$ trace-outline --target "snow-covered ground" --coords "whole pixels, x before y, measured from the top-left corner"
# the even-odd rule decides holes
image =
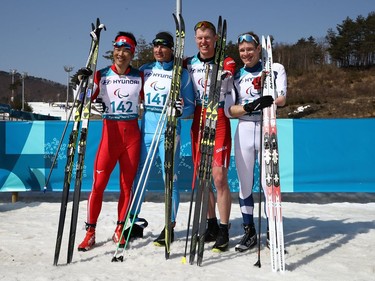
[[[288,252],[286,256],[286,270],[284,274],[271,272],[269,250],[263,246],[261,250],[261,269],[252,265],[257,261],[256,249],[243,253],[234,252],[234,247],[242,235],[241,220],[238,204],[233,203],[231,215],[230,244],[230,251],[220,254],[211,252],[212,243],[206,245],[202,267],[181,263],[184,252],[189,203],[181,202],[175,233],[176,240],[172,245],[170,260],[165,260],[163,248],[155,247],[152,242],[162,229],[164,221],[164,203],[145,202],[143,206],[141,216],[147,219],[149,224],[144,233],[144,238],[132,241],[125,253],[124,262],[111,262],[116,246],[111,240],[116,222],[117,202],[105,200],[97,227],[97,246],[88,252],[74,252],[73,263],[66,265],[66,256],[71,204],[68,205],[67,221],[58,266],[53,266],[53,261],[60,204],[49,199],[47,194],[45,200],[32,202],[0,203],[0,280],[8,281],[17,280],[145,280],[175,281],[180,280],[309,280],[351,280],[375,280],[375,203],[342,203],[320,204],[283,202],[285,245]],[[83,239],[85,232],[84,228],[87,200],[81,202],[75,246]]]
[[[75,107],[71,113],[71,109],[72,103],[69,103],[66,111],[66,103],[64,102],[47,103],[45,102],[30,102],[28,103],[33,109],[33,113],[59,117],[62,119],[60,120],[66,121],[69,116],[70,116],[70,120],[73,120],[75,111]],[[96,115],[101,114],[95,109],[94,105],[91,110],[91,113]]]
[[[47,115],[58,117],[61,117],[61,120],[67,120],[67,116],[69,116],[70,111],[70,107],[66,112],[66,103],[62,102],[49,103],[47,102],[30,102],[28,103],[33,109],[33,113]]]

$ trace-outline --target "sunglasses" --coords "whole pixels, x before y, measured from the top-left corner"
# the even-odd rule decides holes
[[[245,41],[248,42],[255,42],[257,46],[259,44],[258,42],[252,35],[248,34],[243,34],[238,37],[237,43],[239,44]]]
[[[161,45],[166,46],[171,48],[172,46],[173,48],[173,43],[170,42],[170,41],[163,39],[154,39],[152,42],[153,45],[156,46]]]
[[[132,50],[133,48],[134,47],[130,44],[126,42],[116,42],[112,45],[116,48],[119,48],[124,47],[129,50]]]
[[[203,28],[208,28],[212,30],[216,33],[216,29],[214,25],[210,22],[206,21],[202,21],[200,22],[199,22],[195,25],[194,30],[195,31],[200,28],[205,27]]]

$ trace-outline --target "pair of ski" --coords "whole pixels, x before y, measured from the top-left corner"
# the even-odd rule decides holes
[[[210,86],[207,100],[206,115],[205,122],[201,132],[199,132],[199,149],[198,186],[195,188],[196,175],[194,171],[192,196],[190,204],[190,209],[188,223],[185,252],[183,259],[183,263],[185,263],[190,224],[191,215],[194,193],[195,191],[195,202],[190,247],[189,263],[193,265],[197,254],[197,265],[201,266],[203,259],[207,216],[209,201],[209,194],[212,187],[212,164],[214,147],[215,143],[216,127],[218,116],[218,105],[220,97],[225,47],[226,45],[226,35],[227,29],[226,20],[223,21],[220,15],[218,22],[217,34],[218,38],[215,48],[215,53],[214,62],[212,66],[210,78]],[[202,112],[205,105],[202,100]],[[204,122],[200,119],[200,125]],[[203,118],[203,114],[201,114],[201,119]],[[201,125],[199,129],[201,130]]]
[[[263,116],[262,123],[262,162],[264,168],[266,187],[266,206],[268,215],[269,233],[269,243],[271,262],[271,267],[274,272],[278,271],[285,272],[285,256],[282,212],[281,203],[280,174],[279,176],[279,160],[276,119],[276,106],[274,103],[269,107],[263,109],[262,116]],[[263,95],[271,95],[274,99],[276,98],[275,79],[272,67],[273,63],[272,48],[270,36],[266,38],[262,35],[262,60],[265,77],[263,85]]]
[[[73,127],[69,137],[69,141],[67,149],[67,159],[64,174],[64,179],[58,228],[54,257],[54,265],[58,264],[65,222],[68,201],[75,156],[78,142],[76,173],[73,197],[73,202],[70,228],[68,246],[67,263],[71,263],[73,255],[79,207],[83,169],[88,131],[91,106],[91,97],[94,83],[93,79],[94,73],[89,76],[83,76],[78,87],[78,94],[74,100],[74,105],[78,105],[75,114]],[[92,31],[89,33],[92,39],[86,67],[95,73],[98,55],[101,29],[105,30],[105,26],[97,18],[96,25],[92,24]],[[60,143],[63,139],[74,108],[73,106],[70,112]],[[52,171],[59,151],[57,151],[50,171]],[[49,175],[45,189],[49,181]]]
[[[149,174],[160,139],[165,127],[165,160],[164,164],[165,174],[165,258],[169,259],[171,250],[170,246],[171,242],[172,224],[171,220],[172,212],[172,195],[174,176],[175,173],[174,168],[176,145],[177,114],[175,108],[175,102],[179,99],[184,49],[185,31],[185,24],[182,16],[173,14],[176,27],[175,50],[170,91],[169,91],[166,102],[159,119],[158,124],[147,155],[133,198],[141,198],[145,188]],[[125,238],[125,245],[118,244],[111,262],[124,261],[124,252],[129,241],[132,228],[137,219],[136,217],[131,218],[129,211],[128,212],[125,221],[123,231],[119,240],[121,241],[130,219],[130,225],[128,234]],[[132,210],[136,201],[132,200],[129,210]],[[137,202],[136,213],[139,208],[140,202]]]
[[[184,20],[180,14],[178,19],[173,14],[176,25],[176,49],[173,68],[169,102],[169,108],[171,109],[167,114],[167,124],[165,134],[165,161],[164,165],[165,175],[165,258],[169,260],[170,252],[172,225],[172,194],[175,171],[174,170],[176,143],[177,115],[176,117],[175,104],[177,99],[178,101],[180,95],[181,79],[184,49],[185,31],[185,27]]]

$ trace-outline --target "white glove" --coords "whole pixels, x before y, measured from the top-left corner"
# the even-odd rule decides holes
[[[181,117],[183,113],[183,101],[180,97],[179,99],[176,99],[174,103],[174,106],[171,105],[171,102],[168,106],[168,108],[167,112],[168,116],[172,116]]]
[[[227,70],[223,70],[222,73],[221,78],[222,80],[226,80],[232,77],[233,76],[231,71]]]
[[[183,113],[183,101],[180,97],[179,99],[176,99],[175,104],[176,115],[177,117],[181,117]]]
[[[221,84],[221,93],[225,95],[226,94],[231,91],[230,87],[228,86],[231,84],[232,78],[232,74],[231,72],[227,70],[223,70],[221,78],[222,79]]]

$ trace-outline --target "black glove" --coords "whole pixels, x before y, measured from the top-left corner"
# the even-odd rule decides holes
[[[97,111],[100,113],[104,113],[106,109],[106,105],[105,104],[102,100],[101,98],[97,98],[92,104],[92,105],[95,109]]]
[[[267,107],[271,106],[274,100],[272,96],[266,95],[268,96],[263,96],[257,99],[250,103],[248,103],[243,106],[243,108],[246,112],[251,113],[254,111],[259,110],[261,110]]]
[[[84,67],[80,69],[77,72],[78,80],[80,81],[84,78],[86,78],[92,75],[93,71],[89,68],[88,67]]]
[[[92,75],[93,71],[91,69],[87,67],[82,67],[84,68],[81,68],[73,75],[71,79],[71,83],[72,83],[74,87],[80,84],[81,80],[84,78],[86,78]]]

